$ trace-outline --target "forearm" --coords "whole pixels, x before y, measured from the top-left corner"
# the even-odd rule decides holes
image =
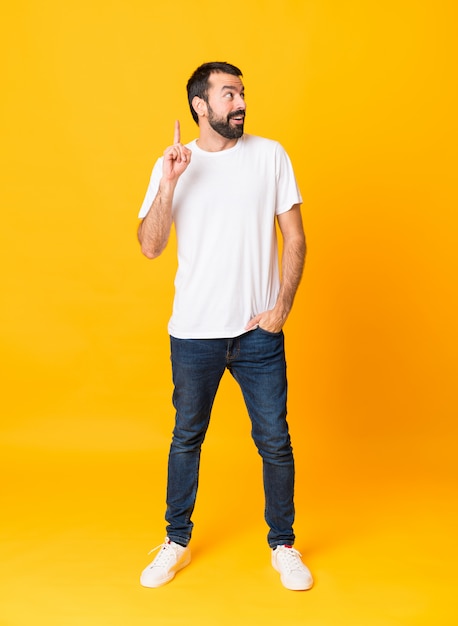
[[[303,232],[294,237],[284,242],[281,263],[281,279],[280,288],[274,310],[282,324],[285,322],[291,310],[297,290],[299,286],[302,276],[305,262],[306,252],[306,241]]]
[[[172,206],[175,184],[168,181],[161,180],[157,194],[148,213],[139,225],[138,232],[138,238],[141,245],[142,253],[149,258],[153,259],[160,255],[165,248],[169,238],[172,222]]]

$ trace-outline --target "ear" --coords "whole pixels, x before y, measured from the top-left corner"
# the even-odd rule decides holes
[[[194,110],[200,118],[201,117],[207,114],[207,105],[205,101],[197,96],[195,96],[192,101],[192,105]]]

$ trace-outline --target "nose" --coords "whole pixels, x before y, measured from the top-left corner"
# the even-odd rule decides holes
[[[246,110],[246,103],[244,98],[242,95],[238,94],[236,100],[236,105],[237,109]]]

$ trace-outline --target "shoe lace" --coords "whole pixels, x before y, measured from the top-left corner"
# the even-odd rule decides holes
[[[301,560],[302,555],[297,549],[290,547],[292,548],[282,548],[279,555],[284,565],[291,571],[304,570],[304,565]]]
[[[151,567],[167,567],[172,560],[176,557],[176,551],[170,543],[166,542],[161,544],[150,550],[148,554],[151,554],[158,550],[159,551],[153,562],[151,563]]]

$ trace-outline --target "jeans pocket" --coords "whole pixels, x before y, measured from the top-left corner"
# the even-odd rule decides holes
[[[282,335],[283,334],[283,330],[282,329],[278,332],[272,332],[262,328],[262,327],[258,325],[257,330],[258,330],[267,335],[273,336],[274,337],[278,337]]]

